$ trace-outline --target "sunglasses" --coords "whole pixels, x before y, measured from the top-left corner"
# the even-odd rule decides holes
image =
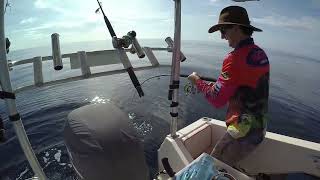
[[[222,35],[225,35],[227,30],[230,29],[234,28],[233,27],[232,25],[230,26],[225,26],[220,28],[220,31]]]

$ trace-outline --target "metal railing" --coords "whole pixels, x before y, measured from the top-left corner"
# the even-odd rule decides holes
[[[32,64],[34,75],[34,84],[28,86],[20,87],[14,90],[15,93],[19,92],[37,87],[64,83],[66,82],[75,81],[88,78],[92,78],[114,74],[123,73],[125,72],[125,68],[121,69],[96,73],[92,73],[91,70],[92,67],[108,65],[115,64],[121,64],[120,59],[116,51],[117,50],[108,50],[90,51],[88,52],[84,51],[80,51],[73,53],[69,53],[60,55],[62,60],[57,64],[62,67],[54,70],[58,71],[63,68],[63,62],[68,61],[70,62],[70,69],[81,69],[81,75],[67,78],[63,79],[55,80],[44,82],[43,67],[43,63],[46,61],[53,61],[54,68],[58,65],[54,62],[55,54],[59,54],[55,52],[53,47],[53,55],[45,56],[38,56],[31,58],[19,60],[8,60],[8,66],[11,71],[17,66],[28,64]],[[142,49],[146,55],[146,57],[149,61],[151,65],[142,67],[134,68],[135,71],[143,70],[161,66],[160,65],[157,57],[152,53],[155,51],[161,51],[172,52],[172,47],[168,46],[167,48],[162,48],[158,47],[154,48],[148,47],[142,47]],[[132,53],[131,49],[125,49],[125,53],[130,52]],[[162,66],[170,66],[168,65],[161,65]]]

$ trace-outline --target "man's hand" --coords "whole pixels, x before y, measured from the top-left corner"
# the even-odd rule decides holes
[[[195,85],[197,80],[200,79],[199,75],[195,72],[194,72],[188,76],[188,80],[194,85]]]

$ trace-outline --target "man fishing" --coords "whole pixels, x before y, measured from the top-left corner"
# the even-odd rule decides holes
[[[225,57],[220,75],[214,84],[208,84],[199,77],[197,73],[192,73],[188,78],[192,83],[196,85],[197,89],[204,94],[206,98],[214,107],[219,108],[228,103],[228,108],[226,118],[227,131],[224,136],[220,139],[213,149],[211,155],[223,161],[231,166],[234,166],[254,150],[264,139],[266,127],[266,115],[268,107],[269,81],[269,63],[268,58],[264,51],[254,43],[252,36],[253,32],[262,30],[250,25],[249,17],[245,8],[237,6],[230,6],[223,9],[220,14],[218,23],[210,28],[208,32],[212,33],[219,30],[221,34],[221,38],[227,40],[230,47],[235,49]]]

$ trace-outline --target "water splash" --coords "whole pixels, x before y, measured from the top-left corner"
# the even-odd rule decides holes
[[[136,114],[132,112],[128,113],[128,116],[130,120],[134,120],[136,118]]]
[[[37,154],[40,164],[49,180],[54,180],[73,180],[77,179],[77,177],[73,167],[71,163],[65,146],[60,145],[55,147],[47,149]],[[34,174],[29,164],[25,161],[18,165],[17,167],[21,167],[20,170],[16,169],[18,173],[16,175],[12,175],[6,176],[4,180],[35,180],[32,178]],[[1,180],[4,178],[0,177]]]
[[[145,121],[141,122],[143,123],[139,122],[133,123],[133,124],[135,128],[138,132],[141,135],[145,137],[146,136],[150,134],[151,134],[153,128],[152,126],[149,122]]]
[[[111,101],[109,100],[111,99],[106,99],[103,97],[95,96],[90,102],[93,104],[104,104]]]
[[[54,155],[55,160],[58,162],[60,162],[61,154],[61,150],[57,150],[59,151]]]

